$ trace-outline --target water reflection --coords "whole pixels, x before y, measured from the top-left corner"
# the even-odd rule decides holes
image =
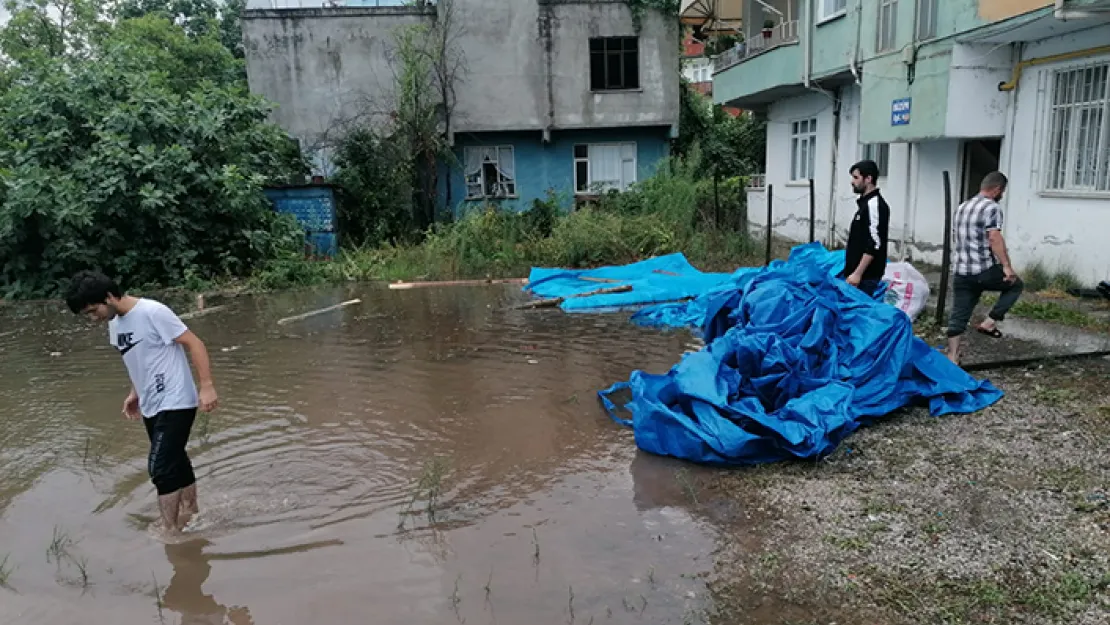
[[[254,625],[249,608],[242,606],[228,606],[221,604],[210,594],[205,594],[203,587],[211,572],[211,557],[203,552],[212,543],[202,538],[176,544],[166,544],[165,554],[173,568],[173,575],[162,596],[162,604],[164,609],[178,613],[181,617],[180,625],[223,625],[229,621],[234,625]]]

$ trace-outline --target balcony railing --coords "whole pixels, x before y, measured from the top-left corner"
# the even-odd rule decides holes
[[[715,74],[742,62],[748,58],[783,45],[798,42],[798,21],[787,21],[779,24],[771,30],[770,36],[766,36],[761,32],[737,44],[732,48],[720,54],[715,61]]]

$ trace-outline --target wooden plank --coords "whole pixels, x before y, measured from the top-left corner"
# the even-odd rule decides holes
[[[632,285],[622,285],[620,286],[596,289],[592,291],[571,295],[566,298],[563,297],[535,300],[513,307],[516,309],[533,309],[559,307],[567,298],[576,298],[589,297],[599,295],[629,292],[633,290]]]
[[[277,324],[282,325],[332,311],[356,304],[361,303],[361,299],[354,299],[324,308],[288,317],[278,320]]]
[[[226,309],[227,305],[220,305],[218,306],[208,307],[203,309],[187,312],[180,315],[179,318],[183,320],[191,319],[201,317],[211,313],[220,311]]]
[[[407,290],[417,288],[468,286],[480,286],[502,284],[525,284],[529,281],[525,278],[515,278],[511,279],[493,279],[471,280],[439,281],[417,282],[397,282],[388,284],[391,290]]]

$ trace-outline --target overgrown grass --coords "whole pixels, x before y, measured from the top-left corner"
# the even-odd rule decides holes
[[[1031,292],[1047,292],[1066,295],[1070,289],[1080,288],[1082,284],[1076,273],[1068,267],[1059,268],[1055,271],[1048,269],[1042,262],[1038,261],[1025,268],[1021,275],[1027,289]]]
[[[477,208],[455,223],[436,225],[419,244],[343,250],[335,260],[314,262],[291,256],[267,263],[255,275],[251,285],[264,290],[353,281],[432,280],[525,277],[532,266],[581,268],[624,263],[681,251],[695,264],[706,270],[732,269],[743,264],[760,264],[755,247],[749,237],[739,231],[744,194],[739,179],[722,182],[720,224],[714,205],[711,182],[700,178],[694,167],[678,160],[661,166],[659,173],[628,191],[604,195],[596,201],[572,211],[565,200],[555,197],[535,202],[531,209],[520,214],[489,206]]]

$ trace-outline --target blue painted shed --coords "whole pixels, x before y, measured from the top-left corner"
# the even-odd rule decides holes
[[[338,252],[338,232],[336,208],[336,196],[334,186],[327,184],[309,184],[266,188],[264,192],[278,213],[292,214],[305,230],[306,238],[306,254],[312,256],[334,257]]]

